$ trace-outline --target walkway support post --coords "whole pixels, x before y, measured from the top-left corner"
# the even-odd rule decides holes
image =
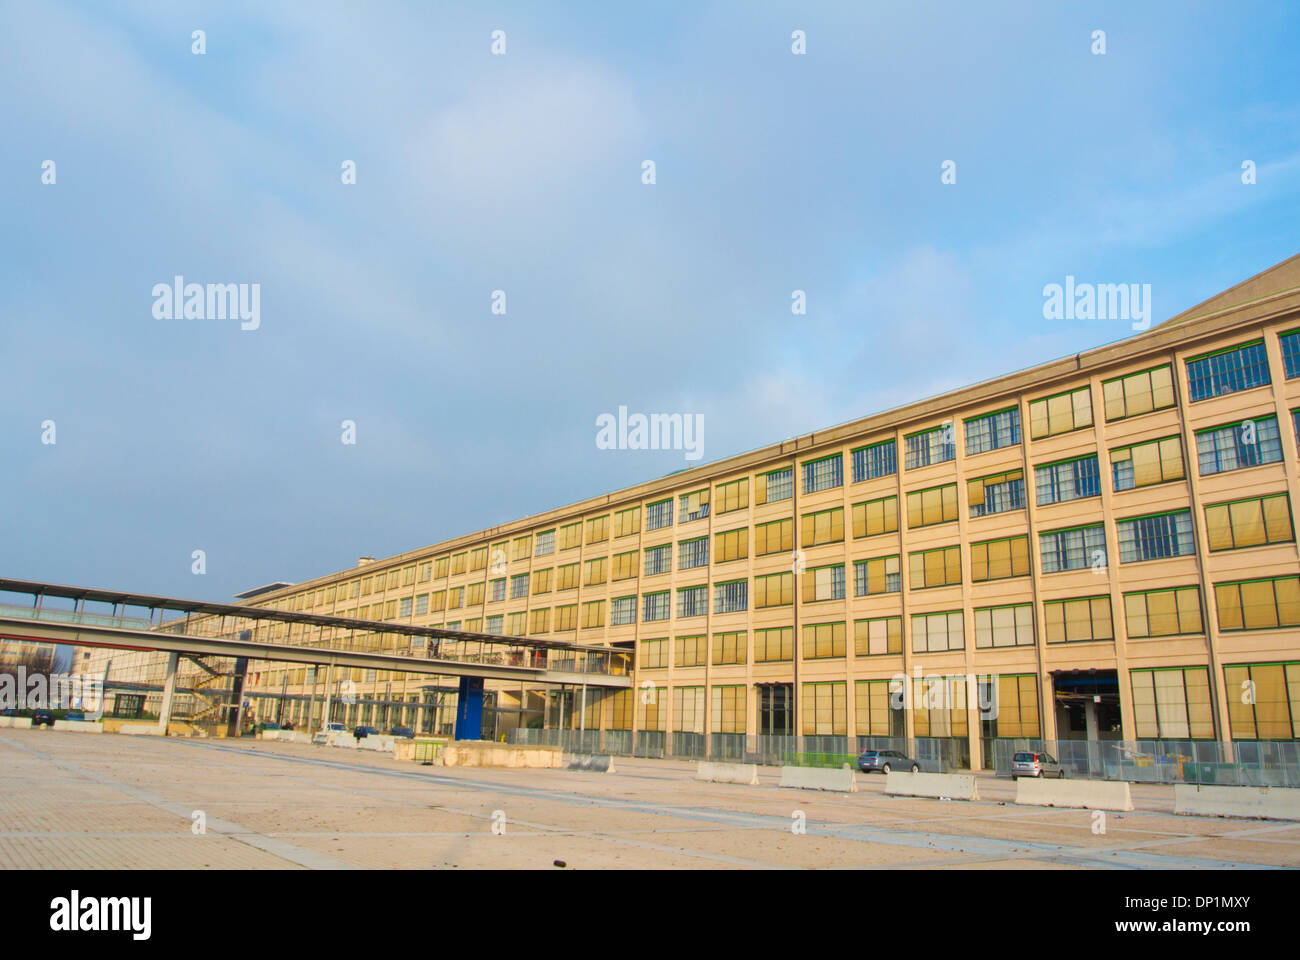
[[[482,736],[482,713],[484,680],[480,677],[461,676],[459,680],[454,736],[455,740],[479,740]]]
[[[168,655],[165,681],[159,714],[158,727],[159,735],[166,736],[168,725],[170,721],[175,690],[178,666],[179,654],[174,652]]]

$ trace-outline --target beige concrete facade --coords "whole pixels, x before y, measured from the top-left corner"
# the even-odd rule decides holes
[[[1080,734],[1058,729],[1057,693],[1064,678],[1113,674],[1121,727],[1103,734],[1128,740],[1150,737],[1153,727],[1135,709],[1133,670],[1204,669],[1212,738],[1231,742],[1239,692],[1224,670],[1243,664],[1280,664],[1290,692],[1269,702],[1268,740],[1300,735],[1300,628],[1287,601],[1277,601],[1284,626],[1234,630],[1220,604],[1227,583],[1300,576],[1293,525],[1266,545],[1211,550],[1207,506],[1283,494],[1289,520],[1300,491],[1300,454],[1291,411],[1300,408],[1300,377],[1288,377],[1282,336],[1300,326],[1300,257],[1293,258],[1154,328],[1114,344],[552,511],[260,595],[255,605],[517,635],[553,637],[636,649],[636,685],[656,688],[652,704],[637,690],[592,699],[586,728],[673,730],[675,717],[693,733],[764,734],[760,694],[770,684],[792,685],[794,734],[853,738],[860,736],[961,734],[963,717],[972,765],[981,765],[981,716],[976,696],[945,712],[906,710],[902,730],[869,714],[881,688],[855,685],[897,677],[1024,677],[1012,725],[1007,703],[1000,709],[1011,736],[1051,740]],[[1196,432],[1274,416],[1282,455],[1274,463],[1201,474]],[[1189,360],[1262,340],[1269,383],[1192,401]],[[1121,534],[1131,519],[1187,511],[1195,547],[1184,555],[1122,562]],[[1179,619],[1176,631],[1133,637],[1129,604],[1126,594],[1195,587],[1200,621]],[[1107,598],[1112,638],[1050,643],[1047,625],[1058,601]],[[1036,491],[1039,468],[1088,455],[1097,457],[1098,495],[1040,504]],[[1163,367],[1169,371],[1173,403],[1129,416],[1108,416],[1115,379]],[[1104,533],[1105,561],[1059,572],[1047,570],[1044,535],[1096,524]],[[1174,449],[1181,455],[1181,475],[1117,491],[1112,472],[1129,447],[1163,439],[1158,470],[1172,471]],[[1023,483],[1023,506],[982,516],[972,513],[978,497],[970,481],[1019,473]],[[1012,629],[1013,645],[980,647],[982,610],[1028,604],[1032,634]],[[957,614],[963,641],[944,653],[918,650],[916,616],[941,612]],[[971,421],[1009,409],[1019,418],[1017,442],[968,453]],[[951,546],[960,555],[960,582],[922,587],[914,575],[914,555]],[[977,554],[993,556],[1003,538],[1023,538],[1028,568],[1001,579],[976,579]],[[953,459],[908,468],[908,436],[952,425]],[[305,670],[265,663],[252,665],[254,696],[305,692]],[[855,562],[898,556],[898,591],[858,596]],[[855,506],[895,497],[896,530],[855,537]],[[411,701],[427,681],[357,673],[358,693]],[[871,479],[855,480],[854,450],[893,441],[895,470]],[[1076,390],[1086,399],[1067,403],[1076,427],[1036,436],[1045,410],[1035,402]],[[872,654],[869,625],[858,643],[856,622],[899,617],[901,650]],[[756,631],[790,627],[791,659],[761,660]],[[821,489],[805,486],[805,464],[839,456],[842,482]],[[782,519],[792,521],[789,546],[759,554],[758,528]],[[790,574],[789,604],[758,607],[759,596],[771,574]],[[909,522],[909,495],[944,486],[917,508],[953,518],[921,526]],[[769,474],[791,470],[790,497],[761,503]],[[723,613],[717,585],[744,581],[745,608]],[[842,564],[843,598],[809,599],[833,575],[814,572]],[[707,536],[707,564],[684,570],[682,543]],[[681,590],[705,586],[702,614],[680,617]],[[669,618],[647,620],[647,596],[668,591]],[[673,522],[651,530],[648,507],[670,500]],[[803,545],[803,530],[818,531],[813,514],[841,510],[823,523],[826,541]],[[613,624],[614,600],[634,597],[634,622]],[[668,545],[666,571],[647,576],[647,552]],[[1188,739],[1205,738],[1199,707],[1188,707]],[[1181,680],[1184,701],[1200,696],[1199,678]],[[682,512],[698,505],[697,493],[708,497],[710,508],[695,520]],[[1279,737],[1276,710],[1289,710],[1290,734]],[[1159,718],[1159,735],[1179,736],[1180,724]],[[511,600],[514,578],[528,574],[524,595]],[[1166,678],[1151,677],[1158,696],[1167,695]],[[1179,594],[1180,612],[1191,610],[1191,594]],[[743,557],[718,558],[743,543]],[[501,702],[521,694],[506,687]]]

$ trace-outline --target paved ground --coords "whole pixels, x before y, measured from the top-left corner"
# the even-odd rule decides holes
[[[1300,865],[1300,824],[1174,817],[1171,787],[1137,785],[1134,813],[1107,815],[1105,834],[1094,834],[1092,812],[1014,807],[1012,783],[982,777],[980,803],[887,799],[882,777],[860,778],[859,794],[834,795],[777,788],[778,770],[763,770],[759,787],[695,783],[693,765],[674,761],[616,759],[616,773],[438,768],[345,749],[260,741],[199,741],[38,731],[0,731],[0,868],[547,868],[560,859],[570,868],[822,867],[967,868],[1221,868]],[[791,831],[801,813],[806,820],[806,834]],[[194,832],[199,810],[207,831]]]

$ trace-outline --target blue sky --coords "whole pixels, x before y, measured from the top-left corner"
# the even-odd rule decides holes
[[[0,351],[1,575],[217,599],[274,579],[303,580],[666,474],[687,465],[680,451],[597,450],[595,417],[618,410],[703,414],[706,462],[1130,335],[1126,321],[1044,321],[1042,287],[1065,279],[1151,284],[1156,323],[1300,250],[1300,8],[1288,3],[565,3],[2,3],[0,7]],[[193,282],[261,284],[261,329],[241,332],[237,321],[155,319],[151,287],[178,274]],[[807,291],[808,315],[790,313],[794,289]],[[506,55],[491,55],[491,31],[506,31]],[[806,31],[807,55],[790,53],[794,29]],[[356,421],[357,444],[340,442],[342,420]],[[207,574],[190,573],[194,549],[206,551]],[[1241,184],[1242,161],[1255,161],[1258,183]],[[206,30],[206,54],[191,53],[193,29]],[[1093,30],[1106,31],[1106,55],[1091,53]],[[357,183],[340,183],[343,161],[356,162]],[[957,183],[940,183],[943,161],[956,162]],[[508,296],[504,317],[489,310],[496,289]],[[57,183],[41,183],[43,161],[55,160]],[[656,184],[640,182],[645,159],[656,162]],[[43,421],[55,421],[57,443],[41,443]]]

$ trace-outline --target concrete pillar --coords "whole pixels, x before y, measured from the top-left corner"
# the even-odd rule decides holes
[[[179,656],[179,653],[169,653],[167,663],[166,676],[159,715],[158,729],[159,735],[165,736],[170,719],[175,690]]]
[[[454,736],[454,740],[480,740],[482,735],[483,678],[461,676],[459,680]]]

